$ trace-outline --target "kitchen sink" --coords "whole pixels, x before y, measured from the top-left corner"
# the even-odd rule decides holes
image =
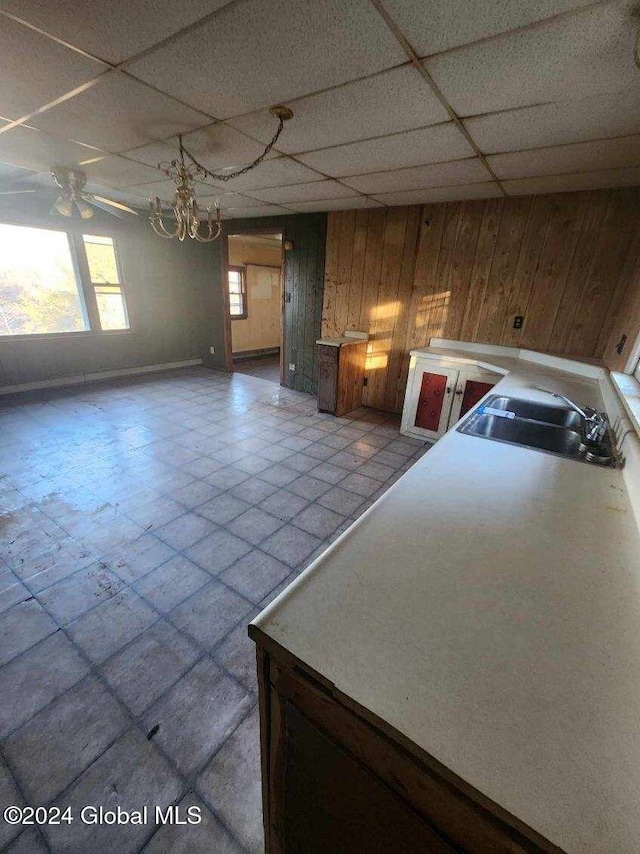
[[[558,406],[548,405],[542,403],[512,398],[504,396],[494,396],[490,404],[485,404],[492,409],[503,411],[514,411],[515,417],[527,419],[568,428],[580,432],[581,428],[581,416],[574,410]]]
[[[491,415],[481,414],[470,420],[469,428],[461,431],[473,435],[534,448],[569,457],[581,456],[583,450],[581,433],[574,430],[551,424],[532,421],[516,418],[512,419]]]
[[[521,446],[571,459],[607,465],[615,465],[615,456],[608,431],[597,450],[586,441],[581,414],[572,409],[504,396],[490,395],[456,428],[462,433],[492,440]]]

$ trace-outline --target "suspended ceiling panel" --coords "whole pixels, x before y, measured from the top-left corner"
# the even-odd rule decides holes
[[[518,195],[536,193],[543,193],[564,192],[600,188],[630,186],[640,186],[640,167],[626,169],[597,171],[575,174],[556,175],[545,177],[536,177],[506,181],[505,186],[511,194]]]
[[[527,149],[635,134],[640,132],[640,85],[627,92],[600,99],[588,98],[544,104],[466,119],[464,123],[473,138],[485,153],[491,153]]]
[[[183,135],[183,144],[205,168],[212,170],[230,170],[239,168],[254,160],[262,154],[265,146],[260,142],[255,141],[226,125],[217,123]],[[277,128],[277,120],[271,117],[271,139]],[[269,152],[265,159],[272,159],[278,155],[274,152]],[[172,143],[176,152],[178,147],[177,137]]]
[[[501,193],[498,187],[490,182],[485,183],[443,187],[379,194],[375,198],[386,205],[406,205],[430,203],[468,199],[500,197]]]
[[[367,0],[272,0],[250,0],[222,10],[212,21],[127,66],[131,73],[194,105],[217,118],[226,118],[343,83],[403,63],[406,58],[397,41]]]
[[[63,96],[107,70],[105,65],[68,48],[31,29],[4,17],[0,29],[0,72],[2,79],[0,90],[0,114],[10,120],[16,120]]]
[[[640,135],[610,140],[603,140],[495,155],[488,158],[491,166],[499,178],[514,178],[574,172],[592,171],[619,167],[640,166]]]
[[[289,103],[295,113],[295,121],[288,122],[278,145],[279,149],[291,154],[399,132],[446,121],[450,118],[445,108],[426,86],[423,78],[414,67],[405,66]],[[274,121],[268,110],[262,110],[231,120],[233,126],[251,135],[266,144],[273,134]]]
[[[1,0],[0,7],[39,28],[94,55],[113,63],[119,63],[173,34],[226,4],[230,0],[182,0],[168,3],[161,0],[108,0],[102,3],[91,0]]]
[[[319,200],[329,198],[337,198],[341,196],[353,196],[353,190],[333,180],[321,180],[310,183],[300,184],[287,187],[276,187],[269,189],[257,190],[253,191],[253,196],[268,202],[282,203]]]
[[[293,212],[289,209],[273,205],[258,205],[251,207],[242,207],[235,209],[231,209],[225,213],[225,218],[245,218],[271,216],[290,214]]]
[[[86,164],[82,167],[91,181],[114,187],[126,187],[147,182],[157,182],[158,172],[151,167],[116,156],[111,156]]]
[[[198,205],[204,208],[210,205],[213,206],[216,200],[222,210],[229,208],[236,208],[252,204],[252,200],[239,194],[222,190],[217,193],[212,193],[210,187],[202,186],[198,188]]]
[[[422,57],[513,30],[573,9],[592,4],[593,0],[471,0],[399,0],[385,0],[385,5],[405,34],[416,52]]]
[[[0,135],[0,160],[10,162],[16,159],[20,161],[18,165],[42,172],[48,172],[53,165],[71,166],[83,160],[102,156],[103,152],[95,148],[85,146],[63,138],[59,139],[53,138],[36,129],[22,125],[15,125]]]
[[[598,5],[557,20],[545,21],[537,26],[459,49],[426,60],[425,65],[458,115],[467,116],[545,102],[588,97],[599,100],[628,89],[637,90],[640,73],[633,59],[638,22],[631,18],[634,2],[599,3]]]
[[[372,195],[399,190],[408,190],[439,186],[446,186],[458,184],[470,184],[489,180],[490,175],[480,161],[474,158],[445,163],[428,165],[405,169],[374,173],[344,179],[344,183],[361,192]]]
[[[83,0],[0,0],[0,189],[12,182],[17,166],[33,170],[26,180],[51,189],[51,166],[85,164],[92,187],[102,188],[102,195],[137,199],[142,206],[151,193],[170,200],[175,187],[154,167],[177,156],[179,134],[207,168],[226,174],[258,157],[277,126],[267,107],[287,102],[296,114],[262,164],[242,177],[197,184],[202,200],[219,194],[227,217],[366,206],[625,185],[639,181],[640,72],[633,59],[639,23],[635,0],[353,0],[182,0],[116,0],[95,5]]]
[[[99,80],[93,87],[53,109],[34,118],[32,125],[58,136],[67,135],[75,140],[117,153],[146,143],[152,140],[162,140],[177,133],[193,129],[207,123],[209,118],[178,102],[119,72],[110,72]]]
[[[320,200],[313,202],[309,201],[305,202],[293,202],[288,204],[292,209],[299,212],[345,210],[378,207],[384,207],[381,203],[364,196],[354,196],[347,198],[339,198]]]
[[[172,200],[174,196],[176,187],[174,183],[168,179],[159,181],[135,185],[127,186],[126,191],[142,198],[142,202],[146,203],[150,197],[156,197],[168,201]]]
[[[298,159],[310,166],[329,175],[338,177],[432,163],[473,156],[474,150],[458,127],[453,122],[443,125],[331,148],[299,155]]]
[[[321,180],[324,176],[289,158],[281,158],[265,161],[256,169],[240,177],[231,179],[224,185],[230,190],[254,190],[267,187],[280,187],[295,184]]]

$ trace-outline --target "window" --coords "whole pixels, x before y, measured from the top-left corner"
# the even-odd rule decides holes
[[[108,237],[90,236],[84,235],[83,239],[87,257],[90,279],[94,290],[101,330],[120,330],[129,328],[126,306],[121,286],[113,240]]]
[[[234,319],[248,318],[247,308],[246,283],[245,271],[244,267],[234,266],[230,266],[228,274],[230,315]]]
[[[130,328],[113,238],[6,224],[0,224],[0,337],[119,330]]]
[[[74,332],[87,330],[89,326],[81,291],[78,285],[69,236],[64,232],[0,224],[0,336]]]

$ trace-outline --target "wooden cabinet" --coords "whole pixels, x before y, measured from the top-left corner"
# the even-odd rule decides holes
[[[419,854],[461,851],[476,852],[558,852],[555,846],[449,771],[394,730],[346,697],[283,649],[275,645],[253,625],[248,630],[257,644],[265,846],[266,854],[364,854]]]
[[[436,360],[420,359],[412,356],[402,419],[401,432],[418,438],[431,439],[439,438],[474,406],[493,386],[499,380],[498,376],[488,371],[472,367],[468,368],[447,365]]]
[[[331,344],[318,343],[318,410],[340,416],[360,407],[362,403],[362,390],[363,386],[367,344],[366,340],[359,340],[355,343]]]

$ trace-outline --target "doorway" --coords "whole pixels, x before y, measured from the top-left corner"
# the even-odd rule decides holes
[[[223,286],[226,290],[227,320],[227,370],[247,374],[281,384],[283,364],[283,234],[277,231],[251,231],[226,235],[226,247]]]

